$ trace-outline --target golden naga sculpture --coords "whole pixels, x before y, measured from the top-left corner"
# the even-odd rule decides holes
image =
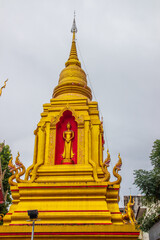
[[[125,214],[122,215],[122,218],[124,223],[128,223],[130,221],[133,226],[136,222],[134,214],[132,207],[132,205],[133,207],[135,202],[133,198],[133,202],[132,203],[132,199],[130,194],[130,198],[129,202],[128,202],[126,207],[125,208]]]
[[[97,177],[97,175],[96,164],[92,161],[90,159],[90,162],[93,167],[93,176],[96,182],[102,182],[107,181],[108,185],[109,187],[109,185],[120,184],[122,179],[122,178],[118,173],[121,169],[122,164],[122,160],[120,156],[120,152],[118,155],[119,160],[118,161],[114,168],[113,169],[113,175],[118,179],[115,181],[111,182],[109,181],[110,177],[110,174],[108,170],[109,165],[111,160],[109,151],[107,148],[107,157],[103,163],[102,166],[102,170],[104,174],[104,178],[101,178],[101,179]]]
[[[118,157],[119,159],[117,163],[113,169],[113,175],[118,179],[115,181],[107,183],[110,185],[119,184],[120,184],[122,179],[122,178],[118,173],[121,169],[122,164],[122,160],[120,156],[120,152],[118,155]]]
[[[110,177],[110,174],[108,170],[109,165],[111,160],[110,156],[109,149],[107,149],[107,157],[103,163],[102,165],[102,169],[104,173],[104,178],[101,179],[101,181],[109,181]]]
[[[67,130],[63,132],[63,138],[65,141],[64,147],[64,151],[62,155],[63,158],[62,163],[73,163],[73,160],[72,159],[74,155],[72,148],[72,140],[74,137],[74,131],[71,130],[71,126],[69,122],[67,124]]]
[[[38,127],[34,130],[35,140],[35,146],[34,153],[33,164],[29,167],[27,169],[25,175],[25,181],[28,181],[30,177],[30,175],[33,169],[36,164],[37,151],[38,139]]]
[[[23,174],[24,176],[24,174],[26,171],[25,167],[24,166],[20,160],[19,159],[20,155],[18,151],[18,155],[17,155],[15,163],[17,167],[17,171],[19,169],[20,170],[18,174],[17,172],[16,179],[17,183],[27,182],[25,180],[21,180],[20,178]]]
[[[10,171],[12,174],[12,175],[9,179],[8,181],[11,186],[17,186],[17,182],[13,182],[13,181],[16,177],[17,173],[18,175],[18,170],[14,164],[13,166],[12,159],[13,161],[13,157],[11,154],[11,158],[9,162],[8,167]]]
[[[0,97],[2,94],[2,89],[6,87],[6,82],[9,80],[7,79],[4,83],[4,84],[0,89]]]

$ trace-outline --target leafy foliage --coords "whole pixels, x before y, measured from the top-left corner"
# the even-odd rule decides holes
[[[10,186],[8,182],[8,180],[11,175],[10,170],[9,172],[8,164],[11,157],[11,151],[8,145],[4,146],[3,145],[2,152],[0,153],[1,165],[2,171],[2,175],[4,175],[3,179],[2,180],[4,195],[6,198],[4,203],[2,204],[0,204],[0,214],[4,214],[4,215],[8,212],[8,208],[12,201],[11,196]],[[2,224],[2,221],[0,221],[0,224]]]
[[[144,231],[149,231],[150,228],[160,219],[159,214],[160,216],[160,140],[156,140],[154,143],[151,154],[150,155],[151,165],[152,163],[153,169],[149,171],[147,171],[142,169],[136,170],[134,172],[135,178],[135,182],[134,182],[141,191],[145,196],[144,197],[145,204],[148,205],[148,210],[144,215],[143,217],[138,220],[138,221],[140,225],[140,229]]]
[[[148,232],[153,225],[160,220],[160,206],[156,206],[158,207],[152,205],[152,207],[150,207],[148,211],[146,211],[144,215],[140,218],[138,220],[138,225],[139,225],[141,230],[145,232]]]
[[[142,169],[134,171],[135,179],[135,183],[139,188],[144,195],[145,193],[145,197],[148,202],[158,202],[156,201],[160,200],[160,140],[156,140],[154,143],[153,148],[151,153],[150,158],[153,168],[152,170],[148,171]]]
[[[150,158],[152,165],[156,168],[160,168],[160,140],[156,140],[154,143],[153,148],[151,153]]]

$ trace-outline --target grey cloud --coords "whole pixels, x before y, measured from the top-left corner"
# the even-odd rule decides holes
[[[43,110],[42,105],[50,100],[54,88],[58,81],[59,75],[69,54],[72,36],[70,32],[74,10],[76,10],[78,32],[77,37],[78,45],[80,49],[79,58],[84,68],[80,52],[84,60],[99,106],[104,118],[105,131],[112,159],[111,171],[116,162],[119,151],[123,161],[122,173],[123,178],[121,190],[121,199],[123,194],[129,194],[129,188],[132,187],[132,193],[137,195],[138,191],[133,184],[133,170],[140,168],[150,169],[149,156],[153,143],[160,135],[160,115],[159,108],[160,96],[159,92],[160,84],[159,78],[160,74],[159,62],[160,58],[160,33],[159,26],[160,18],[159,14],[160,2],[155,0],[151,1],[147,0],[99,1],[95,0],[75,1],[14,0],[1,0],[0,5],[0,30],[1,34],[0,43],[0,85],[6,78],[10,78],[0,98],[0,141],[4,140],[10,145],[15,159],[18,150],[21,154],[21,159],[28,167],[32,162],[33,157],[34,137],[33,132],[40,118],[40,114]]]

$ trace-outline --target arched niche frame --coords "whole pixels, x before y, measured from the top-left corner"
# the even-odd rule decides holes
[[[60,114],[51,124],[53,127],[53,124],[56,129],[55,148],[55,159],[54,164],[57,165],[62,164],[63,157],[62,156],[64,149],[64,145],[65,141],[63,138],[63,132],[67,130],[67,123],[69,122],[71,126],[71,129],[74,133],[74,137],[72,140],[72,148],[74,155],[72,159],[73,160],[73,164],[77,164],[78,150],[78,128],[82,126],[83,124],[82,118],[79,118],[71,108],[67,107],[66,108],[62,110]]]

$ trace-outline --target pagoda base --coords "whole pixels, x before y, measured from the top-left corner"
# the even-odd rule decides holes
[[[0,226],[0,239],[10,239],[27,240],[31,239],[32,225],[29,221],[27,210],[38,210],[38,219],[35,223],[35,234],[34,239],[40,240],[55,239],[61,240],[64,239],[106,239],[110,240],[125,239],[138,239],[139,231],[135,229],[135,226],[130,224],[124,224],[122,218],[121,212],[119,210],[118,201],[119,185],[108,186],[106,182],[97,183],[95,182],[73,182],[67,183],[19,183],[17,187],[11,188],[13,195],[16,199],[9,211],[5,216],[3,220],[3,226]]]
[[[137,239],[139,235],[139,231],[134,228],[136,227],[130,224],[114,225],[115,224],[110,225],[102,224],[66,224],[51,224],[41,225],[39,222],[35,223],[35,228],[34,239],[41,240],[50,240],[54,239],[62,240],[75,239],[79,240],[86,239],[92,239],[96,240],[100,239],[115,240],[123,239],[128,240],[132,239],[137,240]],[[0,239],[7,239],[30,240],[31,238],[32,227],[31,224],[18,224],[20,225],[12,226],[1,226],[0,229]]]

